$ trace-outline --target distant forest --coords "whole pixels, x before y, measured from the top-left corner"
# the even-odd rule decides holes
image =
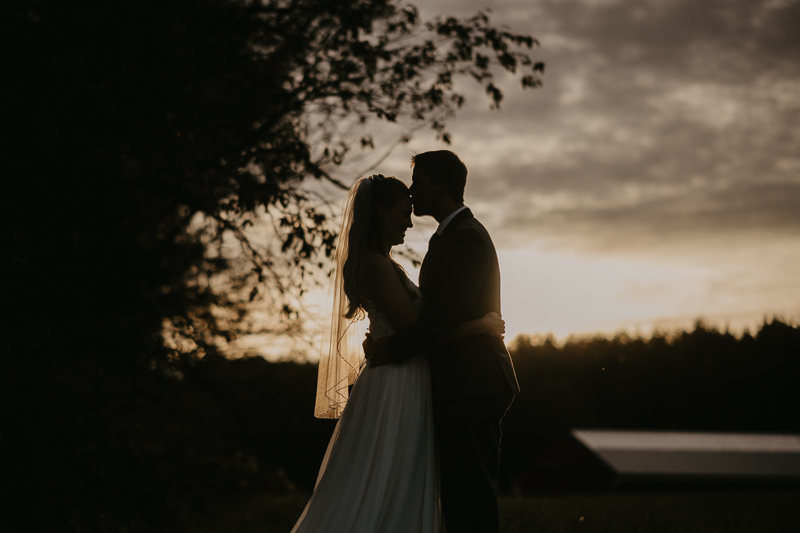
[[[516,398],[504,421],[503,445],[505,473],[512,479],[541,450],[571,428],[656,429],[761,432],[800,432],[800,388],[796,385],[800,371],[800,324],[775,320],[763,323],[755,336],[748,333],[738,337],[697,322],[693,330],[642,338],[619,334],[610,338],[599,336],[571,340],[558,347],[549,339],[536,343],[523,336],[517,337],[511,349],[522,391]]]
[[[317,365],[291,362],[271,363],[259,357],[229,360],[219,356],[209,356],[177,368],[158,367],[150,372],[131,365],[125,372],[109,372],[101,361],[51,365],[45,374],[26,374],[23,365],[7,380],[13,390],[26,392],[10,396],[9,412],[24,417],[25,439],[17,439],[21,448],[13,451],[21,491],[37,494],[38,513],[69,517],[74,524],[91,523],[98,515],[124,524],[155,523],[169,517],[203,514],[257,492],[310,491],[335,422],[312,418]],[[737,337],[697,323],[693,331],[635,339],[623,334],[569,340],[561,346],[548,339],[516,338],[511,349],[522,390],[506,417],[503,430],[503,490],[539,452],[572,427],[800,432],[800,387],[800,324],[776,320],[764,323],[756,334]]]

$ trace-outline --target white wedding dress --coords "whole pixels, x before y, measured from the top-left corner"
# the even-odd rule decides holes
[[[312,497],[291,533],[438,533],[440,521],[438,478],[428,358],[423,354],[417,354],[404,362],[371,368],[365,366],[353,387],[348,401],[327,448]],[[394,330],[383,312],[372,302],[364,300],[373,339],[393,334]],[[424,302],[420,290],[407,279],[403,282],[418,295],[414,303],[420,310]]]

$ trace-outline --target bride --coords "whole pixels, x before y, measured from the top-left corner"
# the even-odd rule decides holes
[[[411,227],[412,203],[407,186],[397,178],[375,175],[359,180],[351,190],[346,203],[343,222],[336,253],[333,308],[329,350],[320,359],[315,416],[322,418],[339,418],[322,463],[313,495],[291,532],[404,533],[437,533],[440,525],[438,478],[428,358],[422,352],[400,363],[370,368],[363,364],[363,354],[353,323],[366,315],[369,319],[369,334],[375,338],[386,336],[415,322],[424,303],[423,296],[391,256],[391,248],[404,242],[406,230]],[[481,319],[462,323],[446,338],[447,342],[482,334],[503,337],[504,323],[498,314],[490,313]]]

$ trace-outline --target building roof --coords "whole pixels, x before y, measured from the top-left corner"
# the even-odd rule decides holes
[[[593,430],[572,430],[571,435],[595,454],[620,476],[646,476],[719,477],[785,479],[800,479],[800,435],[649,431]]]

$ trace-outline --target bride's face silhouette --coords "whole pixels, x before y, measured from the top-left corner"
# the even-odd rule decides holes
[[[381,217],[383,221],[383,226],[384,240],[388,246],[394,246],[404,243],[405,235],[407,229],[413,227],[411,220],[412,204],[410,197],[404,197],[394,206],[388,209],[382,208]]]

